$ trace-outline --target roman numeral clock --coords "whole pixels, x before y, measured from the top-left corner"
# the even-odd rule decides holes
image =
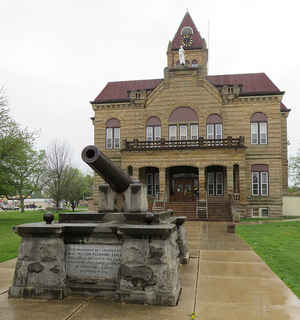
[[[182,44],[185,49],[191,47],[193,42],[192,35],[193,37],[193,29],[191,27],[187,26],[186,26],[182,28],[181,32],[182,40]]]

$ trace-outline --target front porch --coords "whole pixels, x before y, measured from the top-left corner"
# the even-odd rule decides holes
[[[166,168],[150,167],[145,167],[139,168],[138,173],[139,180],[147,185],[148,198],[150,206],[150,210],[154,210],[158,209],[162,206],[167,209],[172,209],[176,215],[185,215],[191,220],[195,220],[228,221],[232,219],[231,214],[231,208],[233,201],[235,204],[240,202],[240,169],[238,163],[232,166],[210,165],[205,167],[183,166],[171,166]]]

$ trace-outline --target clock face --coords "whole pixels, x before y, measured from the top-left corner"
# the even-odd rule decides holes
[[[183,35],[182,40],[182,44],[185,48],[193,46],[192,45],[192,39],[191,35]]]

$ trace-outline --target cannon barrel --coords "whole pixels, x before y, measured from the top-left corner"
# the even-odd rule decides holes
[[[106,181],[115,192],[120,193],[126,191],[129,186],[133,182],[129,176],[124,173],[122,169],[118,167],[106,156],[94,145],[87,145],[83,150],[81,155],[83,161],[87,164],[99,175]]]

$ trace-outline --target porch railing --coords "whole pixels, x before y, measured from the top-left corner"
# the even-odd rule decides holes
[[[203,137],[199,137],[199,139],[189,140],[167,140],[163,139],[152,141],[141,141],[135,138],[133,141],[123,140],[123,146],[122,151],[140,151],[163,150],[170,150],[193,149],[218,148],[245,148],[245,140],[244,135],[236,138],[229,136],[227,138],[221,139],[204,139]]]

